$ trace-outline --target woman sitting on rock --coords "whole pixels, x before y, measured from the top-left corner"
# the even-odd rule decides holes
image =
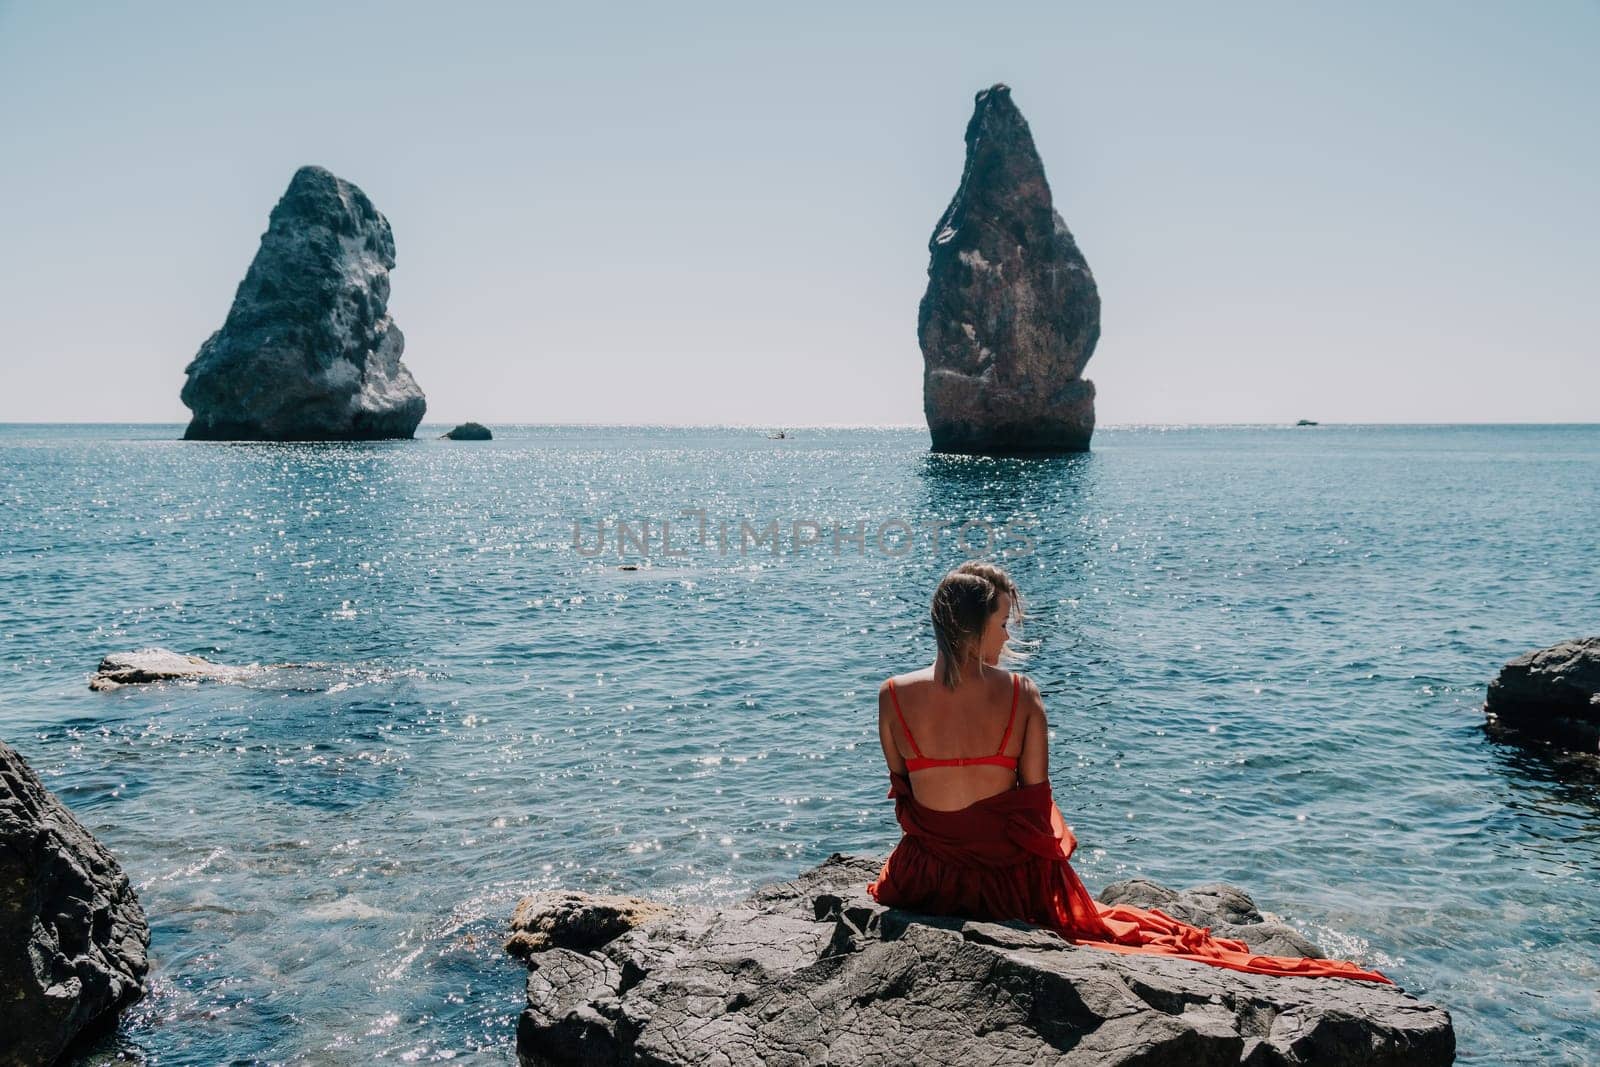
[[[1216,937],[1155,910],[1099,904],[1091,897],[1068,862],[1077,842],[1053,801],[1048,772],[1048,730],[1040,692],[1029,679],[996,666],[1009,638],[1008,621],[1021,617],[1021,599],[1013,580],[999,567],[973,560],[958,567],[941,580],[931,607],[938,652],[933,666],[888,679],[879,691],[879,732],[903,837],[867,890],[880,903],[913,911],[990,920],[1019,920],[1052,929],[1071,942],[1118,951],[1170,955],[1242,971],[1276,975],[1323,976],[1390,982],[1384,975],[1340,960],[1256,955],[1241,941]]]

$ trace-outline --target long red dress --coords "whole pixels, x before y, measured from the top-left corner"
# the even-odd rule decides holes
[[[1286,976],[1331,977],[1391,983],[1388,977],[1343,960],[1256,955],[1242,941],[1213,936],[1208,930],[1180,922],[1155,909],[1102,905],[1093,899],[1068,862],[1078,843],[1056,807],[1049,782],[1015,788],[950,812],[924,807],[914,797],[909,774],[891,773],[890,792],[904,835],[867,891],[879,903],[918,912],[1000,921],[1017,920],[1052,929],[1074,944],[1121,952],[1167,955],[1246,972]],[[946,762],[924,759],[911,741],[921,765]]]

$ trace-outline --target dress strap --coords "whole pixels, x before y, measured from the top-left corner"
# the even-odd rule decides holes
[[[1003,755],[1013,728],[1020,684],[1020,676],[1013,673],[1013,696],[1010,715],[1006,729],[996,754]]]
[[[919,759],[924,758],[903,716],[898,699],[895,685],[891,677],[887,682],[897,717],[915,756]]]

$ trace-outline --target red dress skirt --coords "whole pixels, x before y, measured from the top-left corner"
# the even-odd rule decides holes
[[[1342,960],[1265,956],[1252,953],[1242,941],[1212,936],[1208,929],[1182,923],[1157,910],[1099,904],[1091,896],[1068,863],[1077,841],[1056,807],[1049,782],[1013,789],[952,812],[929,809],[915,801],[908,775],[891,773],[890,793],[904,835],[867,891],[878,903],[911,911],[997,921],[1018,920],[1051,929],[1072,943],[1121,952],[1167,955],[1246,972],[1287,976],[1333,977],[1391,983],[1388,977]]]

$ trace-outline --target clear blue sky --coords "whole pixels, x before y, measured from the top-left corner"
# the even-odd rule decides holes
[[[0,419],[183,421],[182,368],[223,318],[276,200],[299,164],[319,163],[363,187],[394,225],[398,254],[391,305],[433,420],[921,424],[921,362],[914,329],[930,231],[958,181],[973,92],[1004,80],[1032,125],[1059,207],[1098,277],[1104,334],[1092,363],[1101,423],[1245,421],[1600,421],[1600,194],[1600,5],[1573,0],[1534,3],[914,4],[560,4],[0,4]]]

